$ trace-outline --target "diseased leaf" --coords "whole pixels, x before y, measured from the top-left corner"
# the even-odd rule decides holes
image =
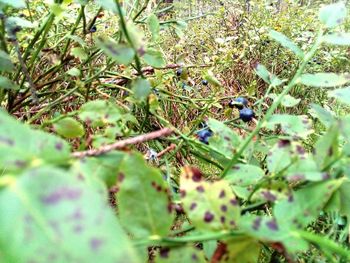
[[[240,209],[236,198],[227,182],[223,180],[221,181],[211,182],[205,181],[203,176],[199,170],[195,168],[185,167],[180,178],[180,194],[184,208],[196,229],[204,231],[210,231],[227,230],[236,228],[240,215]]]
[[[225,181],[226,179],[230,184],[242,186],[247,186],[256,184],[264,175],[264,172],[260,167],[252,165],[246,164],[237,164],[230,170],[229,171],[225,177]]]
[[[104,262],[124,262],[126,258],[128,262],[139,262],[136,254],[113,213],[106,203],[106,199],[95,190],[72,176],[68,172],[51,167],[42,167],[35,169],[28,170],[15,179],[11,186],[0,190],[0,250],[6,262],[97,262],[103,258]]]
[[[344,85],[350,82],[350,74],[348,73],[343,74],[329,73],[316,73],[314,74],[304,74],[300,76],[299,82],[307,86],[318,87],[324,87],[324,88],[340,86]]]
[[[328,92],[328,96],[330,97],[334,97],[335,98],[339,101],[346,104],[350,105],[350,87],[345,87],[347,88],[343,88],[334,90]]]
[[[334,114],[328,110],[325,109],[319,105],[315,104],[310,104],[310,108],[309,112],[314,118],[318,118],[321,123],[327,128],[329,128],[333,122],[334,120]]]
[[[111,38],[105,37],[100,37],[96,39],[96,44],[104,53],[115,61],[120,64],[128,65],[129,64],[133,61],[135,55],[135,51],[132,48],[125,44],[120,44]]]
[[[154,168],[149,167],[145,162],[143,156],[139,154],[127,154],[119,167],[118,182],[117,186],[118,190],[117,194],[119,214],[121,223],[128,232],[136,239],[148,238],[150,236],[166,236],[169,232],[173,222],[172,207],[168,186],[165,181],[160,171]]]
[[[0,110],[0,169],[4,169],[6,172],[17,171],[27,168],[32,165],[36,164],[49,163],[53,165],[66,163],[70,156],[70,147],[65,141],[58,137],[38,130],[34,130],[16,120],[3,110]]]
[[[347,10],[345,5],[344,2],[340,2],[328,5],[327,5],[321,8],[319,12],[319,18],[322,23],[327,27],[329,28],[333,28],[342,24],[347,15]]]
[[[291,136],[296,137],[306,138],[309,135],[313,133],[312,124],[312,123],[308,118],[306,115],[299,116],[283,114],[275,114],[271,116],[266,125],[267,128],[272,130],[274,129],[276,125],[280,125],[281,129],[282,132]]]
[[[208,262],[206,261],[202,251],[196,248],[187,246],[180,246],[178,247],[170,247],[172,248],[165,247],[161,247],[155,259],[155,263],[179,263],[179,259],[181,259],[181,262],[193,262],[200,263],[204,263]]]

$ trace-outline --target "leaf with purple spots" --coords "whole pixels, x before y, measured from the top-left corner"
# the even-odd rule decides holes
[[[29,170],[20,175],[9,187],[0,190],[0,250],[5,262],[34,262],[38,263],[53,262],[99,262],[103,257],[103,262],[123,262],[127,258],[129,262],[139,262],[137,255],[114,214],[106,202],[106,197],[101,195],[96,189],[75,178],[70,172],[51,167],[42,167],[37,169]]]
[[[225,177],[225,181],[226,179],[230,184],[235,185],[246,187],[247,186],[256,184],[264,175],[264,172],[260,167],[248,164],[237,164],[230,170],[229,171]]]
[[[213,132],[213,136],[209,138],[209,147],[210,147],[221,153],[227,158],[232,158],[236,148],[239,146],[241,140],[240,139],[238,135],[231,129],[222,123],[214,119],[209,119],[208,124],[208,125]]]
[[[39,163],[50,163],[51,165],[60,164],[65,164],[70,158],[70,147],[67,142],[56,136],[42,131],[32,129],[27,125],[23,124],[16,120],[3,110],[0,110],[0,169],[4,169],[8,172],[16,171],[20,171],[32,165],[36,165]]]
[[[232,190],[227,181],[226,180],[211,182],[205,181],[204,178],[199,170],[195,168],[185,167],[181,175],[180,182],[181,199],[185,210],[188,215],[190,220],[197,229],[213,231],[213,230],[234,229],[240,216],[240,210],[238,202]]]
[[[281,131],[285,134],[289,135],[295,138],[307,138],[308,136],[314,132],[311,120],[310,121],[306,115],[297,116],[295,115],[281,114],[275,114],[271,116],[266,125],[267,129],[274,130],[275,126],[279,125],[281,127]]]
[[[157,263],[177,263],[181,262],[196,263],[204,263],[208,262],[206,261],[204,256],[203,251],[191,246],[184,246],[180,247],[171,247],[173,248],[163,247],[159,248],[159,250],[157,254],[154,262]]]
[[[146,163],[142,155],[138,154],[127,154],[119,167],[119,172],[124,175],[123,181],[118,184],[119,190],[116,196],[118,200],[118,209],[121,222],[125,229],[136,238],[145,238],[151,236],[165,236],[169,233],[173,220],[173,216],[172,205],[170,197],[170,193],[167,185],[160,170],[153,168]]]
[[[283,224],[289,225],[290,228],[300,229],[306,226],[318,217],[319,214],[323,209],[327,203],[331,198],[333,194],[342,184],[343,180],[339,179],[340,180],[331,180],[323,182],[316,183],[303,188],[297,191],[293,192],[292,196],[289,197],[277,203],[274,208],[274,214],[278,223]]]
[[[276,219],[272,217],[264,216],[258,216],[249,214],[242,216],[240,222],[239,227],[249,235],[261,241],[266,242],[281,242],[284,246],[288,252],[293,253],[307,250],[308,246],[307,242],[300,238],[296,233],[292,232],[287,224],[281,224],[277,223]]]

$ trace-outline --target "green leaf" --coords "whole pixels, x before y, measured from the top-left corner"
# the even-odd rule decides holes
[[[242,216],[239,226],[242,230],[246,231],[249,235],[265,242],[267,241],[272,242],[281,242],[286,249],[289,253],[293,253],[307,250],[308,246],[307,242],[302,239],[295,233],[291,231],[289,225],[277,222],[275,218],[271,217],[263,216],[258,216],[251,214],[246,215]]]
[[[107,206],[105,197],[103,197],[93,188],[88,187],[85,183],[73,177],[68,172],[50,167],[43,167],[26,171],[8,187],[0,189],[0,249],[7,262],[98,262],[102,257],[104,262],[124,262],[126,257],[130,262],[138,262],[137,256],[111,209]]]
[[[288,37],[281,33],[270,29],[269,36],[270,37],[281,44],[284,47],[289,49],[300,58],[304,58],[304,53],[295,43],[291,41]]]
[[[333,123],[334,119],[334,114],[331,112],[325,109],[319,105],[315,104],[310,104],[310,108],[309,112],[314,118],[318,118],[321,123],[327,128]]]
[[[224,155],[225,157],[230,158],[232,157],[236,149],[239,145],[241,141],[240,140],[239,136],[231,129],[221,122],[210,118],[208,121],[208,125],[213,132],[213,136],[209,138],[209,147],[218,151]]]
[[[132,91],[133,89],[135,99],[139,101],[145,100],[147,98],[151,91],[151,86],[148,80],[143,78],[137,78],[132,84]]]
[[[212,71],[209,70],[205,73],[204,78],[204,79],[208,81],[209,83],[210,84],[214,86],[218,87],[222,86],[221,82],[215,77]]]
[[[57,164],[65,164],[70,158],[70,146],[63,140],[55,136],[38,130],[32,130],[30,127],[19,122],[2,110],[0,110],[0,170],[4,169],[8,172],[21,170],[32,165],[36,165],[44,163]]]
[[[173,218],[168,187],[160,171],[147,165],[142,155],[138,154],[127,154],[119,169],[117,186],[119,190],[117,194],[119,213],[120,219],[122,224],[129,233],[134,237],[138,239],[147,238],[150,236],[166,236],[169,232],[173,222]]]
[[[320,20],[325,26],[329,28],[333,28],[342,24],[345,19],[347,15],[347,10],[345,4],[342,2],[341,2],[333,4],[327,5],[321,8],[319,12],[319,18]]]
[[[229,171],[225,177],[225,181],[226,179],[230,184],[242,186],[247,186],[256,184],[264,175],[264,172],[260,167],[248,164],[237,164],[230,170]]]
[[[1,50],[0,51],[0,71],[7,72],[12,72],[14,68],[14,66],[9,55],[5,52]]]
[[[11,80],[3,76],[0,76],[0,89],[14,90],[18,90],[20,89],[18,85],[17,85]]]
[[[23,0],[0,0],[0,3],[4,3],[3,4],[12,6],[12,7],[20,9],[21,8],[25,8],[26,6],[25,1]]]
[[[330,97],[334,97],[335,98],[339,101],[346,104],[350,105],[350,87],[345,87],[347,88],[343,88],[334,90],[328,92],[328,96]]]
[[[261,244],[257,240],[250,237],[238,237],[236,238],[231,238],[228,240],[221,241],[225,248],[225,252],[218,262],[219,263],[229,262],[234,263],[246,263],[259,262],[259,258],[261,250]],[[220,251],[220,244],[217,250]]]
[[[72,48],[71,53],[74,57],[79,58],[81,60],[85,60],[89,57],[88,56],[84,49],[80,47],[74,47],[76,48]]]
[[[288,94],[284,96],[281,102],[281,105],[285,107],[293,107],[297,105],[301,100],[302,99],[297,99],[293,97]]]
[[[94,127],[99,127],[104,126],[107,124],[114,124],[118,121],[122,119],[122,114],[118,106],[110,102],[102,100],[96,100],[94,101],[90,101],[83,105],[80,109],[79,118],[86,122],[90,123]]]
[[[56,132],[60,135],[66,138],[73,138],[82,137],[85,133],[83,125],[79,122],[73,118],[69,117],[62,119],[57,122],[53,125]]]
[[[282,132],[291,136],[295,137],[306,138],[306,137],[314,132],[312,128],[312,123],[308,118],[306,115],[296,116],[297,115],[277,114],[273,114],[266,124],[266,128],[273,130],[276,125],[280,125],[281,129]]]
[[[335,45],[341,45],[346,46],[350,45],[350,33],[343,33],[339,32],[337,33],[331,33],[323,36],[323,41],[328,44]]]
[[[163,55],[161,51],[155,49],[149,48],[144,55],[143,58],[147,64],[153,67],[160,68],[160,67],[164,67],[166,63]]]
[[[327,203],[330,199],[333,193],[339,188],[342,183],[342,180],[331,180],[329,181],[321,182],[310,185],[299,190],[293,193],[290,197],[275,204],[274,210],[274,214],[279,225],[285,225],[295,229],[301,229],[305,227],[313,221],[316,220],[319,214],[323,209]]]
[[[307,86],[318,87],[330,87],[341,86],[349,82],[350,82],[350,74],[348,73],[343,74],[329,73],[317,73],[313,74],[304,74],[300,76],[299,82]]]
[[[78,77],[81,76],[81,71],[77,68],[72,68],[66,72],[67,74],[74,77]]]
[[[109,153],[95,157],[90,157],[74,162],[72,169],[73,173],[77,174],[80,179],[82,176],[84,181],[91,181],[95,182],[97,180],[102,181],[109,188],[110,188],[116,185],[119,171],[121,164],[125,157],[125,152],[114,151]]]
[[[99,5],[104,9],[110,11],[115,14],[119,13],[118,12],[117,6],[114,0],[98,0],[95,2]]]
[[[149,29],[152,35],[152,41],[157,41],[159,39],[159,35],[160,27],[159,21],[157,17],[153,12],[148,18],[147,21]]]
[[[210,231],[227,230],[236,228],[240,215],[240,210],[238,202],[229,185],[225,180],[212,182],[205,181],[200,171],[195,168],[185,167],[180,178],[180,194],[184,209],[188,215],[190,220],[199,231]]]
[[[275,75],[269,72],[265,66],[261,64],[258,64],[255,69],[256,74],[261,78],[267,83],[274,87],[281,85],[283,82]]]
[[[338,191],[335,192],[327,206],[325,210],[330,211],[335,211],[340,213],[340,215],[345,216],[349,219],[350,217],[350,191],[349,193],[350,182],[349,180],[345,180],[339,188]]]
[[[123,64],[126,65],[130,64],[133,60],[135,55],[135,53],[134,49],[125,44],[120,44],[111,38],[107,37],[100,37],[96,39],[96,44],[104,53],[115,61],[119,64]]]
[[[200,249],[188,246],[181,246],[175,247],[177,246],[169,248],[165,247],[161,247],[160,250],[155,259],[155,263],[179,263],[179,258],[181,262],[191,263],[189,262],[204,263],[208,262],[206,261],[202,251]]]
[[[320,137],[316,143],[314,153],[314,158],[318,166],[322,169],[326,167],[331,163],[337,158],[338,158],[339,148],[338,144],[339,128],[337,124],[335,124],[321,137]]]

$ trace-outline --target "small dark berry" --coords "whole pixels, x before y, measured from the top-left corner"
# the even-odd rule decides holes
[[[202,131],[197,132],[197,136],[200,142],[207,144],[209,144],[209,139],[213,134],[211,130],[205,129],[204,130],[200,130]]]
[[[235,102],[237,102],[243,105],[243,107],[245,107],[249,104],[248,103],[247,99],[246,99],[242,97],[239,97],[235,99]]]
[[[97,30],[97,28],[94,24],[89,30],[90,33],[95,33]]]
[[[202,80],[202,84],[206,86],[208,85],[208,81],[206,80]]]
[[[179,77],[182,75],[183,71],[180,67],[179,69],[176,70],[176,75]]]
[[[253,110],[249,108],[244,108],[239,111],[240,115],[239,116],[242,121],[247,122],[251,121],[254,118],[255,114]]]

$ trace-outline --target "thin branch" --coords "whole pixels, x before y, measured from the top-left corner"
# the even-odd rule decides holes
[[[132,145],[137,144],[158,138],[171,135],[173,132],[173,130],[169,128],[163,128],[163,129],[146,134],[116,142],[116,143],[100,147],[100,148],[80,152],[76,152],[72,153],[72,157],[79,158],[81,158],[89,156],[96,156],[104,154],[114,150],[123,148],[127,146],[128,145]]]

